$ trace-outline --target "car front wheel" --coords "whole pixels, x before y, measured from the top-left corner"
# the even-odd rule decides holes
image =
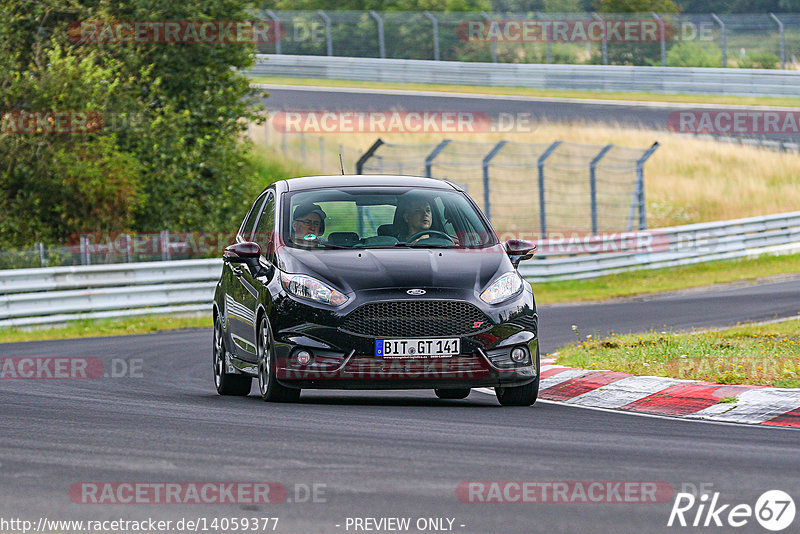
[[[300,398],[301,389],[289,388],[278,383],[275,376],[275,360],[273,339],[269,325],[265,317],[262,318],[259,324],[258,337],[258,377],[259,389],[263,400],[269,402],[295,402]]]
[[[243,396],[247,396],[250,391],[252,383],[251,377],[243,375],[227,373],[225,363],[225,347],[222,326],[218,315],[214,322],[213,347],[213,370],[214,380],[217,391],[219,395]]]

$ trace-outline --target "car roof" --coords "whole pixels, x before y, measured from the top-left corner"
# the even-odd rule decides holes
[[[389,186],[422,187],[449,190],[459,190],[456,186],[447,181],[433,178],[398,175],[324,175],[293,178],[284,180],[286,186],[289,191],[323,188],[333,188],[363,186],[371,186],[384,187]]]

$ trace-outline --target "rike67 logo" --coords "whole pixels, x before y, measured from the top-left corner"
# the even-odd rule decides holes
[[[754,507],[747,503],[732,504],[721,501],[719,492],[703,493],[697,497],[694,493],[677,492],[668,521],[667,526],[696,527],[731,527],[736,528],[753,524],[753,518],[762,527],[770,531],[783,531],[793,524],[796,513],[795,503],[790,495],[780,490],[768,490],[756,500]]]

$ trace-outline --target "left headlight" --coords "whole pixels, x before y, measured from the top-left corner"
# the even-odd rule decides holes
[[[508,272],[498,278],[481,293],[480,298],[488,304],[496,304],[512,298],[522,292],[523,288],[523,280],[517,272]]]
[[[312,277],[305,275],[281,273],[281,279],[284,289],[291,294],[301,298],[335,306],[339,306],[345,303],[349,299],[343,293]]]

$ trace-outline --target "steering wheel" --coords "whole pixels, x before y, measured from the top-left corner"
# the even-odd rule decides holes
[[[451,236],[444,232],[432,230],[425,230],[416,233],[408,237],[405,241],[406,243],[410,243],[424,235],[429,235],[429,239],[433,233],[436,236],[445,238],[452,243],[456,243]]]

